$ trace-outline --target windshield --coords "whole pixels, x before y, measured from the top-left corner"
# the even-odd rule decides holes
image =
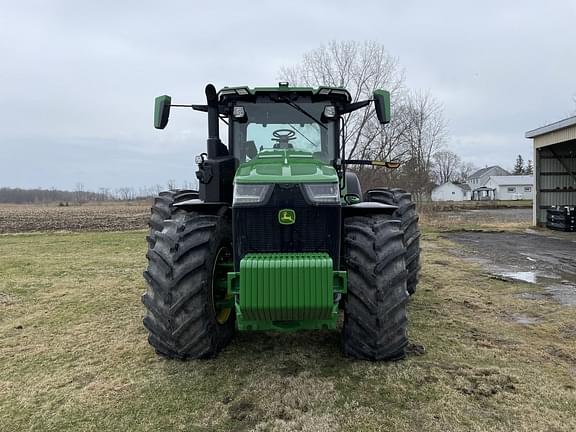
[[[291,148],[313,153],[321,151],[321,137],[320,126],[316,124],[280,124],[250,123],[247,128],[247,141],[253,141],[260,144],[261,149],[286,148]]]
[[[303,103],[297,102],[298,106],[311,116],[301,112],[291,105],[283,103],[239,103],[246,111],[248,119],[246,123],[233,122],[233,147],[234,155],[241,163],[254,158],[261,152],[279,149],[288,149],[312,153],[314,157],[328,163],[335,159],[336,141],[336,122],[321,123],[320,118],[326,104],[316,103]]]

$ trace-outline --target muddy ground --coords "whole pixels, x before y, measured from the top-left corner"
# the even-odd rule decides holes
[[[91,204],[68,206],[46,205],[22,205],[4,204],[0,205],[0,234],[9,233],[67,231],[116,231],[140,229],[146,229],[150,211],[150,204],[146,202],[139,202],[134,204],[119,203]]]
[[[452,252],[457,255],[481,264],[488,271],[496,276],[506,280],[527,282],[541,286],[544,290],[543,296],[548,296],[564,304],[576,306],[576,236],[569,233],[557,233],[550,231],[538,231],[529,229],[524,232],[461,232],[447,233],[445,237],[464,246]],[[541,298],[540,295],[526,293],[525,298]]]

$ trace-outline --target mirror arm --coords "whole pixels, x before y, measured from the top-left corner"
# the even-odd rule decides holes
[[[372,102],[372,99],[369,100],[361,101],[353,103],[348,104],[338,111],[339,114],[346,114],[354,111],[367,106]]]
[[[204,112],[208,112],[208,105],[199,105],[191,104],[193,105],[183,104],[172,104],[169,106],[174,107],[184,107],[191,108],[194,110]],[[219,106],[219,114],[228,115],[228,110],[227,108],[223,106]]]

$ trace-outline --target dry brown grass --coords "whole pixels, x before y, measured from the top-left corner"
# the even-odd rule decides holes
[[[419,203],[418,205],[421,212],[427,210],[435,212],[440,212],[464,210],[493,209],[518,208],[532,208],[532,200],[503,200],[481,201],[476,201],[469,200],[465,201],[431,201]]]
[[[411,342],[425,346],[426,352],[396,363],[373,363],[353,361],[340,357],[338,332],[317,332],[293,334],[240,334],[216,360],[188,362],[164,361],[148,345],[141,320],[143,310],[139,297],[144,288],[141,272],[145,264],[145,232],[0,235],[0,431],[63,430],[344,431],[413,430],[444,431],[576,430],[576,330],[573,310],[547,300],[522,300],[514,294],[537,289],[530,285],[496,280],[477,267],[450,254],[455,245],[429,232],[424,239],[424,270],[419,290],[409,306]],[[533,325],[521,325],[514,318],[520,314],[537,319]]]
[[[453,231],[476,230],[503,231],[509,231],[524,230],[528,228],[532,228],[532,224],[531,220],[524,217],[513,217],[514,212],[519,209],[510,209],[513,215],[507,214],[505,215],[497,209],[488,210],[484,209],[462,210],[446,210],[441,207],[427,206],[420,206],[418,210],[420,218],[419,221],[423,229],[434,231]]]

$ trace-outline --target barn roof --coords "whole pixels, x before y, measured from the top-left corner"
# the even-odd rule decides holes
[[[532,138],[562,129],[575,125],[576,125],[576,115],[571,117],[567,118],[536,129],[526,132],[525,135],[526,138]]]

